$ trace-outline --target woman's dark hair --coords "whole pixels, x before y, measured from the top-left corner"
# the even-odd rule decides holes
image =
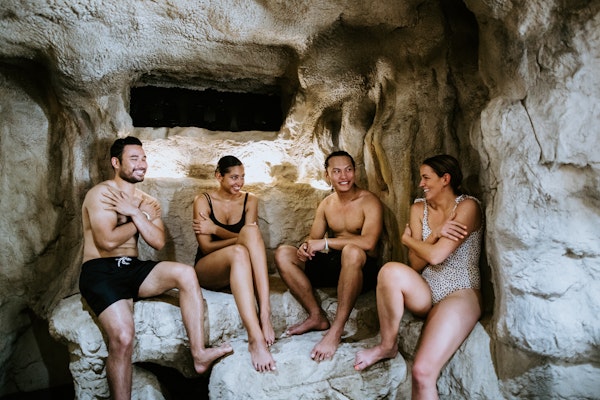
[[[450,185],[456,194],[461,194],[462,192],[460,187],[462,182],[463,177],[458,160],[452,156],[444,154],[442,155],[438,155],[428,158],[422,162],[432,168],[439,177],[442,177],[446,173],[450,175]]]
[[[236,157],[231,155],[227,155],[227,156],[222,157],[218,162],[215,172],[217,172],[221,175],[223,176],[227,173],[228,173],[231,168],[237,166],[241,166],[243,165],[241,161],[237,158]]]
[[[338,150],[339,151],[335,151],[328,155],[324,163],[325,169],[327,169],[329,165],[329,160],[334,157],[344,156],[349,158],[351,161],[353,167],[355,168],[355,162],[352,156],[348,153],[346,151]]]
[[[116,156],[121,163],[122,161],[122,155],[125,145],[137,145],[142,146],[142,142],[138,138],[131,136],[126,136],[128,137],[116,139],[112,145],[110,149],[110,154],[111,158]]]

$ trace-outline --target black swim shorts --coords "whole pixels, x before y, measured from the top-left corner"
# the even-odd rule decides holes
[[[97,316],[113,303],[122,299],[129,299],[138,300],[138,296],[139,288],[152,270],[159,262],[155,261],[143,261],[133,257],[112,257],[88,260],[82,266],[79,282],[80,292]]]
[[[337,287],[338,282],[341,269],[341,250],[331,250],[327,253],[317,252],[313,258],[305,262],[305,272],[313,287]],[[363,293],[376,287],[377,280],[377,276],[379,269],[376,258],[368,257],[362,270],[363,274],[363,284],[362,291]]]

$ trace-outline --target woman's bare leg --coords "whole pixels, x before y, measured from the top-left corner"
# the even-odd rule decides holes
[[[394,358],[399,350],[397,345],[399,326],[405,307],[418,314],[425,314],[431,308],[431,293],[429,287],[419,274],[406,265],[395,262],[391,262],[384,265],[378,274],[377,293],[377,306],[380,325],[381,343],[375,346],[358,352],[355,358],[354,369],[362,370],[384,359]]]
[[[443,367],[470,333],[481,315],[480,292],[472,289],[464,289],[451,294],[434,306],[429,313],[423,328],[419,345],[412,368],[412,399],[438,399],[437,380]]]
[[[195,267],[201,286],[215,290],[220,289],[229,284],[243,323],[248,333],[249,348],[254,368],[260,372],[275,370],[275,362],[267,346],[257,315],[252,270],[248,252],[245,246],[237,244],[216,251],[207,255],[198,261]]]
[[[238,239],[238,244],[243,244],[248,250],[252,268],[253,279],[258,301],[260,323],[267,346],[273,345],[275,339],[275,335],[271,320],[270,290],[269,283],[269,278],[265,246],[260,230],[257,224],[250,224],[244,226],[240,232]]]

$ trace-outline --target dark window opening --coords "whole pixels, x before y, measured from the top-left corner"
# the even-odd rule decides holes
[[[268,131],[279,131],[283,122],[282,102],[280,96],[272,94],[221,92],[214,90],[199,91],[180,88],[165,88],[149,86],[131,88],[130,97],[130,113],[135,127],[198,127],[216,131],[232,131],[236,132],[253,130]]]

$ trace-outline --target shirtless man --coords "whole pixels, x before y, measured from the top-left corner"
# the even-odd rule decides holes
[[[135,188],[135,183],[143,181],[147,167],[146,156],[139,138],[127,137],[115,141],[110,150],[111,162],[115,175],[113,179],[105,181],[95,186],[87,193],[82,206],[82,213],[84,237],[84,253],[79,285],[81,293],[97,316],[101,326],[108,338],[108,356],[106,362],[106,372],[112,399],[131,399],[132,369],[131,361],[134,339],[133,300],[159,295],[173,288],[178,288],[183,322],[189,338],[195,370],[200,374],[208,370],[214,361],[233,351],[229,343],[216,348],[205,348],[203,328],[204,312],[202,295],[193,267],[175,262],[139,261],[137,241],[140,235],[152,248],[159,250],[165,245],[165,234],[160,207],[156,199]]]
[[[341,340],[343,330],[358,296],[361,292],[375,287],[378,268],[376,262],[378,244],[383,225],[382,217],[383,209],[380,201],[374,194],[355,185],[355,162],[349,154],[343,151],[337,151],[330,154],[325,161],[325,176],[331,183],[333,190],[318,206],[309,236],[299,248],[288,245],[282,245],[276,250],[275,261],[280,275],[292,293],[309,314],[306,320],[288,328],[287,334],[296,335],[315,330],[328,330],[321,341],[314,346],[310,355],[313,360],[320,361],[332,358]],[[335,317],[331,325],[313,292],[313,287],[337,287],[338,305]]]

